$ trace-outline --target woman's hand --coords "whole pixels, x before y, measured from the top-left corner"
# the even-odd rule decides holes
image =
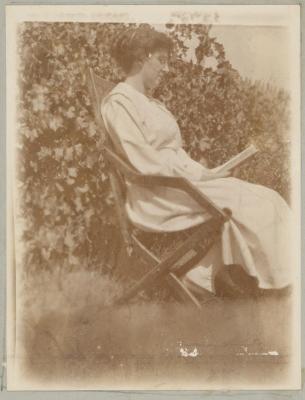
[[[225,178],[230,176],[231,175],[230,171],[216,172],[211,171],[213,170],[207,170],[209,171],[204,171],[201,178],[202,181],[207,181],[216,179],[221,178]]]

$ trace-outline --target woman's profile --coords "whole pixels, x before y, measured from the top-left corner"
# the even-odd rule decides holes
[[[172,176],[181,176],[189,180],[218,206],[232,210],[232,219],[226,223],[219,242],[198,266],[187,274],[186,281],[204,287],[204,278],[207,266],[212,262],[214,270],[219,271],[220,275],[233,292],[243,292],[243,288],[238,286],[232,281],[228,272],[231,265],[241,265],[246,274],[254,279],[259,289],[282,289],[288,287],[293,281],[289,252],[291,211],[284,199],[275,191],[266,187],[241,180],[230,176],[228,172],[219,173],[216,169],[209,169],[192,159],[183,149],[180,130],[175,118],[163,103],[150,96],[151,91],[160,83],[161,78],[168,70],[168,60],[172,47],[172,42],[167,35],[149,26],[144,25],[137,28],[130,28],[123,32],[113,46],[112,55],[126,74],[125,80],[117,84],[105,98],[100,108],[106,128],[117,150],[139,171],[144,174],[158,174]],[[209,216],[188,195],[176,189],[160,188],[143,188],[129,183],[126,206],[128,215],[133,224],[146,231],[159,232],[169,232],[183,230],[204,222]]]

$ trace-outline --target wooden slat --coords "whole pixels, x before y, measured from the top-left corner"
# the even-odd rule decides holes
[[[140,291],[146,288],[147,286],[152,284],[155,280],[169,272],[174,265],[186,252],[192,248],[197,245],[198,241],[202,240],[202,233],[208,234],[210,232],[215,230],[215,224],[219,225],[220,221],[213,218],[206,223],[201,230],[196,232],[192,235],[180,246],[163,260],[159,263],[154,266],[150,271],[141,278],[124,293],[116,302],[120,303],[124,303],[134,296]]]
[[[125,202],[123,190],[120,183],[119,179],[116,175],[115,171],[109,171],[109,175],[111,187],[114,196],[115,202],[115,208],[117,213],[118,221],[121,233],[123,237],[124,242],[127,249],[127,253],[130,254],[132,249],[132,245],[131,230],[129,222],[126,213],[125,206],[124,208]]]
[[[167,284],[171,287],[170,288],[176,292],[178,298],[192,304],[193,305],[198,308],[202,308],[200,304],[196,298],[185,285],[174,273],[170,272],[166,277]],[[146,261],[150,266],[154,266],[159,265],[161,261],[140,242],[137,238],[133,236],[134,239],[137,245],[135,248],[135,251],[138,252],[142,259]],[[143,289],[144,291],[147,287],[147,284]],[[116,302],[121,303],[120,299]]]
[[[151,251],[146,248],[134,234],[132,234],[132,237],[134,244],[135,242],[134,251],[137,252],[149,265],[154,266],[160,263],[161,261],[158,257],[154,255]]]
[[[103,98],[107,95],[114,85],[112,82],[109,82],[100,78],[95,74],[91,68],[88,68],[87,73],[87,85],[92,102],[95,119],[97,124],[100,129],[101,136],[105,141],[107,138],[107,132],[102,118],[100,109]]]
[[[210,244],[204,247],[202,247],[198,248],[197,252],[198,253],[194,256],[188,261],[175,270],[175,274],[179,277],[183,276],[198,264],[200,261],[208,252],[215,243],[214,239]]]
[[[191,304],[197,308],[200,309],[202,308],[200,303],[198,300],[185,285],[174,273],[170,272],[167,277],[167,281],[169,285],[173,288],[181,300],[183,300],[186,302]]]

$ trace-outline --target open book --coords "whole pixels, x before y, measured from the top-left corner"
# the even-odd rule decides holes
[[[216,172],[222,172],[229,171],[237,167],[238,167],[248,159],[258,152],[258,150],[252,143],[251,145],[241,152],[223,164],[213,169]]]

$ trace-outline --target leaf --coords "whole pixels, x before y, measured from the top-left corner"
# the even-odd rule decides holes
[[[89,124],[87,131],[88,131],[90,137],[94,136],[95,134],[96,136],[97,131],[95,122],[93,121],[92,120]]]
[[[204,152],[209,149],[210,149],[211,146],[208,138],[202,138],[199,142],[199,147],[202,152]]]
[[[72,232],[67,231],[64,239],[64,243],[67,247],[72,248],[74,246],[75,242],[74,238],[71,233]]]
[[[64,153],[64,149],[61,147],[57,147],[59,148],[55,148],[54,151],[54,156],[57,161],[60,161],[63,157]]]
[[[82,193],[84,193],[88,192],[89,188],[88,184],[87,183],[82,187],[78,187],[77,190]]]
[[[86,210],[84,214],[86,225],[87,226],[91,225],[90,224],[91,219],[94,214],[94,210],[92,209],[88,209],[90,210]]]
[[[83,211],[84,207],[83,205],[80,197],[76,197],[74,200],[74,203],[76,207],[76,211],[79,212],[79,211]]]
[[[56,182],[55,184],[57,188],[60,192],[63,192],[64,190],[63,186]]]
[[[39,160],[41,160],[47,157],[52,155],[52,150],[49,148],[42,146],[39,152],[37,153]]]
[[[38,94],[37,97],[33,98],[32,103],[33,110],[34,112],[41,111],[45,111],[47,108],[45,101],[45,98],[43,94]]]
[[[49,260],[51,253],[50,249],[46,248],[42,248],[41,251],[41,253],[43,257],[45,260]]]
[[[66,180],[67,184],[69,185],[73,185],[75,183],[75,179],[69,178],[67,179]]]
[[[81,156],[83,151],[83,147],[82,144],[79,144],[75,145],[75,152],[77,156]]]
[[[75,108],[74,106],[70,106],[68,110],[67,110],[65,114],[68,119],[70,119],[74,118],[76,114],[75,113]]]
[[[68,168],[68,175],[71,177],[75,177],[73,178],[77,177],[77,169],[74,167],[70,167],[72,168]]]
[[[73,254],[69,254],[68,259],[70,264],[73,265],[77,266],[80,265],[80,261],[79,257],[74,256]]]
[[[88,127],[88,123],[84,117],[78,116],[76,119],[76,124],[78,128],[78,129],[82,130]]]
[[[65,148],[64,154],[65,153],[64,157],[66,161],[72,161],[73,159],[73,150],[74,150],[72,146],[71,147]]]
[[[49,128],[54,131],[56,132],[60,127],[63,127],[63,121],[61,117],[59,116],[51,116],[49,120]]]

